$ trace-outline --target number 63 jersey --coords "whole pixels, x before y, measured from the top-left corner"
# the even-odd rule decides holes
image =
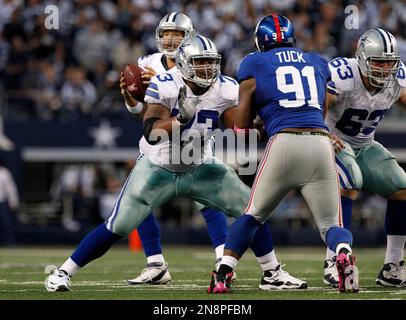
[[[335,134],[345,141],[349,143],[353,148],[358,149],[364,147],[372,142],[377,127],[387,111],[399,97],[402,91],[406,86],[406,79],[405,66],[402,62],[394,86],[382,89],[375,94],[371,94],[365,87],[362,81],[357,59],[340,57],[333,60],[329,63],[332,79],[328,84],[327,88],[328,92],[336,96],[336,102],[332,108],[328,110],[326,121],[331,134]]]
[[[236,80],[222,75],[217,79],[205,93],[199,96],[194,95],[190,88],[187,85],[187,99],[197,99],[195,115],[186,126],[179,131],[173,133],[169,140],[165,140],[147,148],[147,150],[144,150],[140,144],[141,151],[153,162],[169,170],[177,172],[185,172],[213,157],[212,147],[210,142],[213,135],[213,131],[219,127],[219,121],[223,113],[229,108],[237,105],[239,86]],[[159,104],[169,109],[171,116],[175,116],[179,113],[178,100],[178,94],[180,89],[185,83],[180,72],[176,68],[167,73],[160,74],[153,77],[146,92],[145,101],[150,104]]]

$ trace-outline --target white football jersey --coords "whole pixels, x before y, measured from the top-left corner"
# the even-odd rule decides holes
[[[199,96],[194,95],[190,88],[187,86],[187,99],[200,99],[196,106],[196,112],[194,117],[188,125],[182,131],[179,135],[181,138],[181,143],[175,142],[180,140],[175,136],[172,136],[172,141],[165,141],[152,146],[150,144],[147,150],[142,149],[141,152],[148,156],[151,161],[172,171],[181,172],[185,172],[211,158],[213,155],[211,144],[211,139],[213,132],[218,126],[219,120],[225,110],[237,105],[239,86],[236,80],[220,75],[216,82],[203,95]],[[173,117],[178,113],[178,94],[181,87],[185,85],[182,75],[177,69],[170,70],[170,72],[154,76],[150,81],[150,85],[146,93],[145,100],[148,103],[159,104],[168,108]],[[186,137],[191,138],[195,138],[192,140],[186,140]]]
[[[170,69],[165,67],[164,62],[162,61],[166,61],[163,53],[155,53],[153,54],[141,57],[138,60],[138,65],[143,68],[148,67],[152,67],[150,68],[154,69],[157,74],[164,73],[168,72]]]
[[[141,56],[138,60],[138,65],[143,68],[148,67],[152,68],[158,74],[165,73],[169,71],[169,70],[176,69],[176,66],[171,69],[167,68],[164,64],[167,63],[162,61],[166,61],[163,53],[155,53],[153,54],[142,57]],[[145,153],[151,146],[146,140],[144,136],[143,135],[139,142],[139,148],[142,153]]]
[[[347,142],[355,149],[361,148],[371,143],[374,138],[375,131],[385,114],[399,97],[402,91],[406,86],[406,71],[405,66],[402,62],[395,83],[392,87],[383,89],[372,95],[365,87],[362,81],[357,59],[340,57],[330,61],[329,65],[332,81],[328,82],[327,91],[335,95],[338,102],[327,112],[326,123],[329,128],[330,133],[338,135],[341,139]]]

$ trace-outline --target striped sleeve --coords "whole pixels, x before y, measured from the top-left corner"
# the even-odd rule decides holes
[[[149,86],[146,91],[145,95],[149,96],[158,100],[160,100],[159,90],[158,89],[158,85],[152,82],[150,82]]]
[[[153,104],[159,104],[168,108],[169,109],[171,108],[170,103],[170,97],[168,97],[168,93],[173,88],[171,87],[169,88],[170,84],[167,83],[169,82],[159,82],[156,78],[156,76],[153,76],[150,81],[149,86],[146,91],[144,100],[146,103]]]
[[[327,83],[327,92],[334,95],[338,95],[334,81],[333,82],[332,80]]]

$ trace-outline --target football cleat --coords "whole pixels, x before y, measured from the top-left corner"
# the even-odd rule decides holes
[[[221,294],[230,292],[229,291],[231,286],[233,274],[233,272],[231,272],[225,275],[217,272],[213,270],[211,277],[211,281],[210,285],[207,290],[208,293]]]
[[[230,278],[229,276],[226,280],[225,284],[228,289],[230,289],[231,285],[231,284],[236,282],[237,277],[235,272],[233,272],[229,274],[232,274]],[[211,281],[210,286],[208,289],[208,293],[211,293],[211,288],[214,288],[215,284],[215,278],[217,274],[217,271],[213,270],[211,274]]]
[[[168,263],[162,263],[157,262],[153,263],[148,263],[147,268],[143,269],[140,275],[134,279],[127,280],[128,285],[137,285],[146,284],[157,285],[166,284],[171,281],[171,277],[168,268]]]
[[[338,291],[342,293],[347,292],[355,293],[359,291],[359,280],[358,269],[355,265],[355,257],[350,254],[341,253],[337,256],[336,260],[336,264],[339,278]]]
[[[66,271],[62,270],[60,270],[56,268],[56,269],[51,270],[49,275],[45,280],[45,287],[48,292],[67,291],[69,291],[71,286],[70,281],[70,277]]]
[[[333,259],[328,259],[324,261],[324,278],[323,280],[324,284],[329,285],[335,288],[337,288],[339,283],[338,270],[337,272],[336,261],[336,257],[331,258]]]
[[[215,264],[215,270],[218,270],[220,265],[221,265],[221,258],[217,258],[219,259],[216,259]],[[233,283],[237,281],[237,275],[235,271],[233,269],[233,275],[231,279],[231,283]],[[213,277],[213,272],[212,274],[212,279]]]
[[[307,283],[299,279],[292,276],[286,271],[283,270],[280,264],[274,269],[266,270],[263,274],[259,288],[263,290],[267,290],[296,289],[307,289]]]
[[[406,271],[404,261],[400,261],[398,264],[392,263],[388,263],[384,264],[375,282],[378,285],[390,287],[406,287]]]

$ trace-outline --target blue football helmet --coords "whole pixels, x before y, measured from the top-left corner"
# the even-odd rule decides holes
[[[296,41],[294,34],[294,29],[293,25],[290,20],[286,17],[281,15],[275,14],[271,14],[271,15],[264,17],[257,25],[254,33],[254,37],[257,50],[263,52],[272,49],[273,47],[286,46],[293,46]]]

